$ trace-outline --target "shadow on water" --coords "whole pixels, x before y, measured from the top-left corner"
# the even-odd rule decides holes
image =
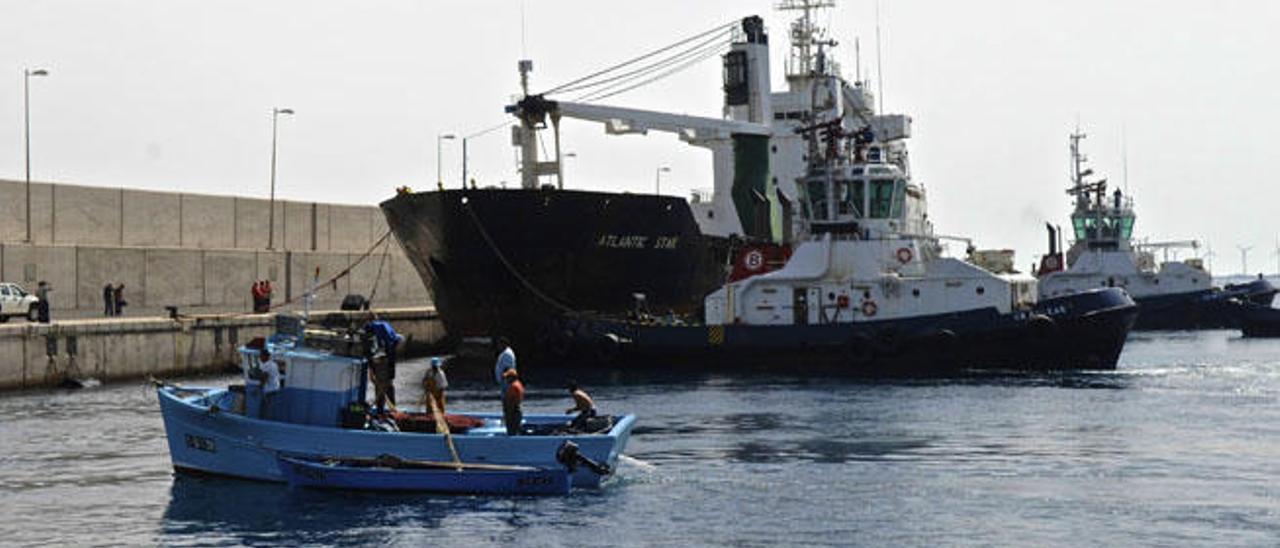
[[[176,474],[170,489],[170,499],[161,523],[161,534],[169,538],[187,537],[205,542],[229,541],[238,544],[316,543],[346,545],[379,545],[398,540],[405,532],[439,529],[451,520],[478,517],[512,528],[524,527],[528,519],[539,518],[538,508],[592,504],[595,492],[586,492],[555,501],[545,497],[496,497],[347,491],[339,492],[291,488],[286,485],[217,477]]]

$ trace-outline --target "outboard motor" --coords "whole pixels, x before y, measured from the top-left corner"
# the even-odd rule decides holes
[[[571,473],[575,472],[578,465],[584,466],[596,474],[602,476],[608,475],[612,473],[611,467],[606,464],[599,463],[581,454],[578,445],[571,441],[565,440],[557,450],[556,455],[556,460],[566,467],[567,471]]]

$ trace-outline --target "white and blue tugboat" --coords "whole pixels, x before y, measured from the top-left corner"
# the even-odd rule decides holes
[[[1049,253],[1041,258],[1038,273],[1040,298],[1056,298],[1102,287],[1124,288],[1138,304],[1140,313],[1134,329],[1193,329],[1239,327],[1241,320],[1241,302],[1270,307],[1277,289],[1264,279],[1218,288],[1199,257],[1156,264],[1155,252],[1179,248],[1197,248],[1195,241],[1140,243],[1132,239],[1135,216],[1132,197],[1117,189],[1108,197],[1106,179],[1091,181],[1092,170],[1085,167],[1086,159],[1079,147],[1084,134],[1077,132],[1070,136],[1072,186],[1067,191],[1076,201],[1071,218],[1074,241],[1064,255],[1060,231],[1049,225]]]
[[[1037,298],[1035,278],[1013,272],[1010,258],[1004,268],[994,268],[969,246],[969,261],[948,257],[926,214],[925,188],[911,179],[905,140],[911,135],[909,116],[876,114],[862,84],[851,85],[833,74],[824,74],[824,85],[817,86],[800,132],[808,135],[807,172],[797,183],[807,234],[781,269],[729,283],[704,298],[704,317],[697,322],[645,314],[640,306],[629,318],[566,317],[563,333],[572,338],[571,348],[594,348],[593,360],[637,364],[757,367],[786,371],[816,369],[860,375],[899,375],[975,369],[1113,369],[1137,313],[1133,300],[1120,288],[1097,287],[1048,298]]]
[[[311,486],[389,488],[387,478],[403,478],[429,490],[464,492],[531,492],[546,477],[558,478],[568,466],[574,468],[569,476],[574,487],[595,487],[610,474],[628,441],[635,419],[633,415],[606,417],[590,433],[572,429],[566,415],[524,415],[522,435],[508,436],[498,414],[446,415],[452,434],[396,431],[366,415],[367,345],[357,330],[341,332],[306,329],[302,318],[279,316],[276,332],[265,344],[271,363],[263,364],[259,348],[241,348],[244,384],[221,388],[196,388],[160,385],[158,394],[173,467],[179,471],[279,482],[287,481],[283,466],[305,467],[309,463],[347,463],[341,479],[330,486],[310,475]],[[424,466],[360,467],[353,462],[399,462],[443,464],[425,473]],[[567,444],[580,456],[600,466],[578,467],[562,463]]]

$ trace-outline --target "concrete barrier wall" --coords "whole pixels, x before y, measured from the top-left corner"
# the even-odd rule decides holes
[[[271,223],[269,201],[264,199],[32,182],[31,188],[32,242],[39,244],[185,247],[200,249],[266,249],[268,245],[268,228]],[[329,204],[276,200],[273,249],[283,251],[364,251],[388,229],[378,207]],[[26,183],[21,181],[0,180],[0,242],[26,242]]]
[[[126,314],[136,315],[145,311],[157,313],[170,306],[196,311],[249,311],[251,307],[251,286],[254,280],[272,279],[275,304],[290,298],[300,299],[315,282],[317,272],[322,283],[347,269],[363,252],[281,252],[226,249],[192,249],[161,247],[63,246],[0,244],[0,279],[14,281],[33,291],[38,280],[46,280],[52,285],[51,308],[55,311],[77,311],[76,316],[100,315],[103,308],[102,289],[105,284],[125,284]],[[376,290],[375,304],[382,306],[427,306],[430,299],[414,268],[392,243],[384,257],[381,249],[353,268],[350,274],[317,289],[315,306],[336,308],[346,294],[355,293],[367,296]]]
[[[246,315],[237,317],[210,317],[175,320],[152,318],[68,321],[51,324],[11,324],[0,326],[0,390],[53,386],[68,377],[97,379],[107,381],[143,377],[149,375],[169,377],[219,371],[238,364],[237,347],[255,337],[269,335],[274,324],[272,315]],[[442,339],[445,332],[432,309],[421,308],[384,310],[378,313],[406,337],[406,355],[420,354]]]

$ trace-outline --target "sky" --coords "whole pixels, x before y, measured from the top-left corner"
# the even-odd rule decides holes
[[[23,69],[47,69],[49,77],[31,79],[32,179],[88,185],[257,196],[268,194],[272,107],[293,108],[298,114],[279,121],[278,197],[291,200],[373,204],[389,197],[397,186],[431,187],[439,167],[448,185],[461,181],[460,141],[442,141],[443,162],[435,160],[439,135],[469,136],[508,120],[501,109],[519,93],[517,60],[533,59],[533,89],[544,89],[745,16],[762,15],[770,32],[775,88],[781,88],[790,13],[774,11],[772,0],[362,0],[0,0],[0,178],[23,178]],[[1021,266],[1045,252],[1044,222],[1068,225],[1068,136],[1078,125],[1089,135],[1084,146],[1095,171],[1130,189],[1137,203],[1136,235],[1156,241],[1198,239],[1213,248],[1209,261],[1218,275],[1242,271],[1238,246],[1250,246],[1249,271],[1280,271],[1280,223],[1272,213],[1280,193],[1273,167],[1280,119],[1280,32],[1280,3],[1267,1],[1043,0],[843,0],[819,17],[840,43],[834,55],[851,74],[859,39],[863,77],[876,78],[876,13],[878,8],[884,110],[913,116],[912,168],[929,193],[930,215],[939,233],[975,238],[977,247],[1015,249]],[[681,195],[712,186],[710,155],[669,135],[608,137],[597,124],[570,121],[563,127],[567,188],[650,192],[658,166],[667,166],[662,192]],[[709,116],[721,114],[720,63],[710,60],[659,82],[609,100],[605,104]],[[519,181],[508,131],[497,131],[468,139],[470,174],[484,184]]]

